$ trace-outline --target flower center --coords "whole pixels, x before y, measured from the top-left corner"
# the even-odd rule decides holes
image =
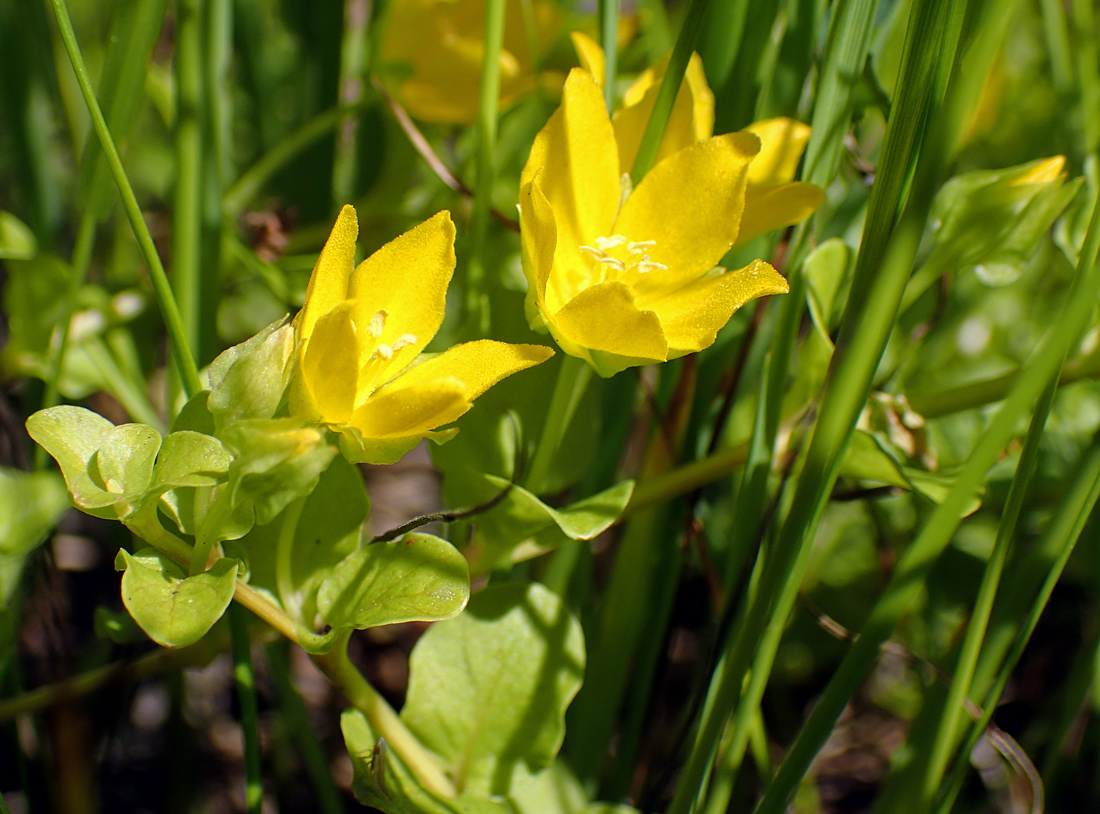
[[[395,352],[403,348],[418,343],[418,338],[414,335],[406,333],[401,335],[391,344],[378,343],[368,361],[382,360],[387,361],[392,359]],[[380,338],[384,332],[386,319],[388,315],[385,310],[379,310],[372,317],[367,329],[369,336],[376,340]]]
[[[593,268],[598,277],[598,282],[617,281],[632,283],[636,275],[643,275],[653,271],[667,270],[667,266],[652,260],[649,253],[656,245],[656,241],[630,241],[621,235],[613,235],[609,237],[597,237],[594,242],[595,246],[580,245],[580,250],[591,259]]]

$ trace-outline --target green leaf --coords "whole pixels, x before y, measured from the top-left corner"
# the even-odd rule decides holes
[[[9,212],[0,210],[0,259],[11,260],[30,259],[37,253],[37,243],[33,231],[17,217]]]
[[[951,476],[922,470],[901,464],[882,442],[872,433],[856,429],[853,435],[840,469],[840,476],[854,477],[863,480],[876,481],[920,494],[937,504],[942,502],[950,490],[954,480]],[[980,505],[980,500],[976,499],[966,507],[966,515],[972,514]]]
[[[100,447],[89,461],[88,471],[93,481],[107,492],[84,504],[92,508],[113,505],[117,516],[121,518],[129,516],[140,507],[141,499],[152,484],[154,466],[162,439],[159,433],[150,426],[139,424],[127,424],[114,427],[104,434]]]
[[[153,485],[158,488],[167,487],[208,486],[223,480],[228,472],[232,457],[217,438],[197,432],[182,430],[170,434],[163,439],[156,461],[152,477]]]
[[[58,463],[74,502],[81,508],[109,506],[115,498],[93,480],[89,472],[89,464],[107,437],[115,428],[111,422],[99,415],[83,408],[64,405],[36,412],[28,418],[26,424],[28,432]],[[98,516],[115,517],[112,511],[106,513],[93,511]]]
[[[215,435],[215,423],[208,404],[211,394],[209,390],[203,390],[190,399],[184,406],[172,422],[170,429],[173,432],[187,430],[198,432],[208,435]]]
[[[235,589],[238,561],[226,558],[218,559],[209,570],[188,578],[185,570],[156,549],[145,548],[132,555],[121,549],[115,561],[116,570],[124,570],[121,587],[122,600],[129,612],[150,638],[165,647],[180,647],[192,644],[202,638],[221,617],[232,600]]]
[[[321,584],[317,598],[317,606],[323,620],[334,628],[364,628],[409,621],[429,621],[449,619],[460,613],[469,599],[469,571],[464,557],[448,542],[432,535],[412,533],[397,541],[360,546],[336,566],[331,576]]]
[[[0,555],[14,557],[23,555],[38,545],[55,525],[71,504],[63,479],[55,472],[37,472],[31,473],[0,467]]]
[[[301,618],[311,622],[317,615],[317,592],[322,582],[331,576],[338,565],[360,545],[360,527],[366,521],[369,511],[369,503],[360,470],[341,456],[337,456],[321,475],[317,487],[306,499],[294,533],[288,585],[301,609]],[[282,513],[265,525],[257,525],[236,544],[249,565],[249,584],[267,591],[273,596],[280,596],[277,572],[277,550],[286,514]]]
[[[605,531],[618,519],[633,493],[634,481],[625,480],[599,493],[560,509],[553,509],[532,493],[514,484],[499,504],[489,511],[473,519],[481,531],[484,553],[479,555],[475,571],[481,573],[492,569],[509,556],[516,546],[552,527],[556,527],[567,540],[591,540]],[[485,478],[498,492],[510,487],[507,480],[486,474]]]
[[[337,449],[328,443],[323,430],[297,418],[239,420],[225,429],[222,440],[235,456],[229,471],[234,504],[250,499],[255,506],[256,522],[262,525],[268,523],[294,500],[309,494],[314,490],[322,473],[336,455]]]
[[[838,238],[832,238],[819,245],[807,259],[804,266],[804,273],[807,285],[807,297],[812,318],[819,329],[828,336],[837,326],[846,300],[852,267],[853,253],[844,241]]]
[[[294,329],[285,318],[271,324],[243,343],[227,349],[211,363],[209,371],[211,386],[209,408],[219,429],[243,419],[271,419],[281,403],[286,387],[290,368],[289,363],[294,347]]]
[[[424,790],[409,767],[396,753],[389,749],[361,712],[350,708],[341,715],[341,727],[354,770],[352,788],[357,800],[387,814],[515,814],[515,808],[504,802],[467,792],[450,799],[438,796]]]
[[[522,761],[532,768],[550,765],[564,737],[564,711],[581,685],[585,658],[582,632],[578,621],[559,598],[538,583],[492,585],[473,597],[466,611],[458,618],[432,626],[417,644],[410,659],[410,683],[401,718],[415,735],[440,758],[458,788],[488,794],[507,794],[516,765]]]

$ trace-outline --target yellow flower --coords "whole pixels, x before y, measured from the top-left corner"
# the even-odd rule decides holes
[[[598,85],[587,71],[575,68],[566,81],[562,104],[539,133],[521,177],[520,202],[524,271],[528,279],[528,316],[534,325],[545,324],[564,352],[588,360],[601,375],[610,376],[626,367],[663,361],[707,348],[740,305],[756,297],[788,291],[787,282],[768,264],[759,260],[737,271],[714,268],[737,239],[751,163],[760,151],[760,138],[749,132],[733,133],[697,141],[655,165],[619,206],[623,195],[615,135]]]
[[[776,118],[755,123],[746,128],[760,138],[762,148],[750,164],[744,209],[737,243],[744,243],[764,233],[800,222],[811,215],[824,201],[823,191],[814,184],[792,181],[811,132],[809,126],[788,118]],[[696,142],[712,136],[714,123],[714,96],[706,81],[701,58],[693,52],[655,159],[658,162]],[[657,65],[641,73],[624,94],[621,107],[614,114],[613,123],[619,154],[620,173],[630,173],[667,66],[668,56]],[[571,37],[583,67],[599,80],[604,74],[604,53],[596,42],[582,32],[572,32]]]
[[[432,432],[464,414],[478,395],[505,377],[546,360],[554,353],[550,348],[534,345],[513,345],[490,340],[468,342],[427,359],[420,353],[434,336],[443,320],[446,290],[455,266],[454,229],[449,213],[444,211],[388,243],[353,269],[358,226],[354,207],[344,206],[316,263],[307,288],[305,304],[295,320],[296,355],[290,395],[291,412],[339,431],[344,453],[355,462],[393,463],[426,436],[445,441],[456,431]]]
[[[394,76],[397,95],[411,115],[424,121],[443,123],[470,123],[476,118],[484,47],[485,0],[393,0],[380,55],[384,72]],[[499,60],[501,81],[500,104],[505,108],[521,95],[532,91],[538,83],[522,2],[527,0],[507,0],[503,48]],[[539,50],[545,50],[556,28],[559,15],[553,5],[543,0],[537,0],[531,6],[533,32]]]

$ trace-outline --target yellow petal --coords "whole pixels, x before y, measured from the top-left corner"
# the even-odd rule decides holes
[[[323,315],[316,323],[301,358],[301,378],[322,422],[343,424],[350,418],[355,400],[359,366],[359,350],[353,318],[354,303],[344,302]]]
[[[813,214],[825,200],[824,191],[818,186],[802,182],[791,182],[786,184],[761,189],[750,186],[746,193],[745,207],[737,240],[740,244],[772,230],[798,223]]]
[[[527,278],[529,291],[535,294],[541,312],[545,307],[545,294],[548,278],[553,266],[557,235],[553,212],[539,184],[537,175],[533,181],[524,185],[520,191],[519,200],[523,269]]]
[[[1065,156],[1055,156],[1050,158],[1032,162],[1024,166],[1019,174],[1009,182],[1013,185],[1019,185],[1033,183],[1049,182],[1058,179],[1064,168],[1066,161]]]
[[[714,97],[706,81],[701,58],[693,53],[685,77],[686,81],[681,84],[656,157],[657,162],[712,134],[714,117]],[[629,173],[635,160],[642,136],[653,109],[668,60],[667,56],[660,65],[641,74],[624,97],[624,106],[614,116],[614,127],[619,147],[620,173]]]
[[[771,294],[786,293],[789,289],[787,281],[766,262],[757,260],[745,268],[699,279],[676,291],[647,304],[660,318],[669,347],[669,358],[701,350],[713,344],[717,333],[729,320],[734,312],[747,302],[758,297]]]
[[[601,47],[594,39],[580,31],[571,31],[570,37],[575,50],[578,56],[581,67],[594,77],[598,85],[602,86],[606,70],[605,56]]]
[[[704,274],[716,265],[736,239],[743,209],[748,167],[760,144],[755,135],[741,132],[728,134],[700,141],[659,163],[649,172],[627,200],[615,224],[614,232],[630,241],[655,241],[647,253],[652,260],[668,267],[668,271],[653,271],[639,278],[634,288],[645,294],[671,290]]]
[[[759,155],[754,159],[749,171],[749,184],[768,185],[786,182],[793,179],[800,159],[810,136],[811,130],[809,126],[795,120],[783,117],[753,123],[746,129],[760,137],[762,145]]]
[[[578,68],[571,71],[566,81],[562,103],[536,137],[528,160],[522,172],[520,186],[525,187],[539,173],[543,192],[554,211],[559,241],[578,245],[592,245],[596,237],[608,234],[618,208],[620,193],[617,148],[601,90],[589,73]]]
[[[467,385],[455,378],[435,379],[430,383],[379,392],[355,410],[349,422],[364,438],[393,438],[422,435],[432,429],[455,420],[467,411],[472,405],[465,396]]]
[[[627,286],[619,282],[609,282],[592,286],[581,293],[550,318],[547,325],[565,352],[591,359],[583,350],[599,351],[632,360],[622,367],[656,361],[664,361],[667,357],[667,346],[660,322],[652,311],[642,311],[635,306],[632,293]],[[611,375],[600,370],[602,375]]]
[[[352,274],[348,288],[348,297],[356,302],[355,322],[360,329],[367,327],[379,312],[384,312],[382,332],[376,343],[393,347],[402,336],[406,338],[389,361],[372,366],[369,384],[381,384],[412,361],[435,335],[444,316],[447,288],[455,266],[454,244],[455,230],[449,212],[443,211],[385,245],[361,263]]]
[[[355,245],[358,229],[355,208],[346,204],[341,210],[330,234],[317,259],[307,286],[304,306],[298,318],[298,332],[299,340],[307,339],[321,316],[335,307],[346,298],[349,278],[354,264]]]
[[[410,387],[419,388],[428,387],[438,381],[459,380],[465,387],[464,395],[467,401],[473,401],[490,387],[506,377],[547,360],[554,354],[552,349],[543,345],[513,344],[484,339],[458,345],[410,369],[379,392],[378,396]]]

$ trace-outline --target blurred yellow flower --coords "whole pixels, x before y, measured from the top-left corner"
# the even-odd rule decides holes
[[[788,291],[787,283],[768,263],[758,260],[738,271],[715,268],[737,238],[744,210],[751,163],[760,153],[760,138],[747,131],[694,141],[655,165],[636,188],[625,196],[615,135],[599,86],[587,71],[574,68],[566,81],[562,104],[539,133],[521,177],[520,204],[524,271],[528,279],[528,316],[533,325],[547,327],[564,351],[588,361],[604,377],[628,367],[662,361],[707,348],[740,305],[756,297]]]
[[[484,48],[485,0],[393,0],[380,53],[383,77],[393,77],[391,84],[402,103],[413,117],[429,122],[462,124],[473,122],[477,114],[480,78]],[[558,30],[559,13],[552,4],[543,0],[529,4],[533,31],[528,33],[523,3],[530,0],[507,0],[503,49],[499,58],[501,82],[500,105],[505,108],[523,94],[534,90],[539,81],[535,73],[536,56],[531,53],[532,42],[542,52]]]
[[[464,414],[478,395],[505,377],[546,360],[554,353],[549,347],[482,340],[461,344],[428,359],[420,354],[438,330],[444,315],[446,290],[455,266],[454,243],[455,231],[449,213],[444,211],[390,242],[353,269],[358,226],[354,207],[344,206],[316,263],[307,288],[305,304],[295,320],[296,349],[290,394],[290,412],[338,430],[345,455],[355,462],[393,463],[426,436],[445,441],[454,431],[432,432]]]
[[[754,123],[746,129],[760,137],[761,149],[750,165],[744,210],[736,243],[744,243],[764,233],[800,222],[811,215],[824,201],[824,193],[817,185],[792,181],[811,132],[809,126],[788,118],[775,118]],[[707,83],[701,58],[693,52],[656,156],[658,162],[696,142],[712,136],[714,123],[714,96]],[[628,89],[613,117],[613,124],[619,151],[619,173],[630,173],[668,63],[666,56],[661,62],[641,73]],[[599,45],[590,37],[580,32],[572,32],[571,37],[582,66],[598,80],[604,76],[604,55]]]

